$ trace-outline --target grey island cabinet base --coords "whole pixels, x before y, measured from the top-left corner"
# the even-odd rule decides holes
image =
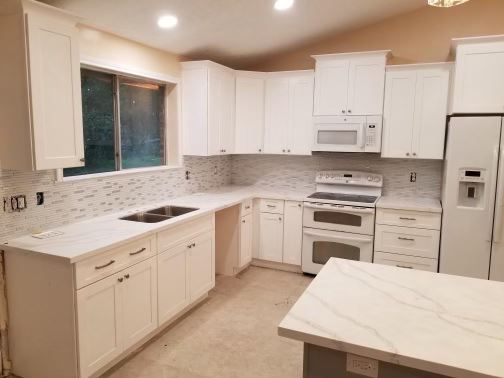
[[[366,376],[346,371],[347,358],[347,353],[307,343],[304,344],[303,378],[362,378]],[[423,371],[382,361],[379,361],[378,370],[378,378],[447,378],[447,376]]]

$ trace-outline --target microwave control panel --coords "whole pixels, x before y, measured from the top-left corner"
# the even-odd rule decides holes
[[[367,121],[365,127],[364,144],[364,151],[367,152],[377,152],[377,153],[381,151],[382,127],[382,121],[381,117],[376,117],[368,116]]]

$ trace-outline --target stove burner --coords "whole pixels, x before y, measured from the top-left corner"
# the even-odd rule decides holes
[[[334,193],[322,192],[317,192],[307,197],[311,199],[330,200],[348,202],[362,203],[371,204],[377,200],[377,196],[358,195],[352,194]]]

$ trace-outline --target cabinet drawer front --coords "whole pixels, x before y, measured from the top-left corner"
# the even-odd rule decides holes
[[[417,257],[402,255],[380,252],[375,252],[374,257],[374,263],[386,265],[395,266],[400,268],[411,269],[423,270],[433,272],[437,272],[438,264],[438,259],[433,259]]]
[[[252,213],[252,199],[248,199],[248,200],[243,201],[241,205],[241,210],[240,214],[242,217],[248,215]]]
[[[284,210],[284,202],[283,200],[261,199],[260,202],[260,212],[279,214],[283,214]]]
[[[440,230],[441,220],[441,214],[428,212],[413,211],[390,209],[377,209],[377,218],[376,223],[383,225],[400,226],[427,229]]]
[[[440,232],[436,230],[430,230],[391,226],[377,225],[376,229],[375,244],[375,250],[378,251],[394,253],[411,256],[415,256],[436,259],[438,258],[439,250],[439,244]]]
[[[194,237],[206,231],[214,230],[214,214],[213,214],[197,219],[193,221],[187,222],[164,231],[158,233],[157,243],[159,252],[167,251],[166,250]]]
[[[76,284],[77,290],[107,276],[108,276],[137,262],[145,259],[155,254],[155,236],[149,238],[145,238],[105,252],[84,261],[76,263],[75,268]]]

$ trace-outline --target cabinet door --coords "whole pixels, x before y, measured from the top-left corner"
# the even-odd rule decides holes
[[[397,158],[405,158],[411,156],[411,152],[415,111],[416,79],[417,75],[415,70],[400,70],[396,71],[388,71],[386,79],[385,100],[383,128],[384,126],[383,136],[382,157]]]
[[[504,69],[504,42],[494,42],[469,45],[464,45],[457,48],[456,68],[454,85],[453,104],[453,113],[500,113],[504,112]]]
[[[272,154],[281,154],[286,152],[287,148],[287,143],[285,139],[289,128],[289,78],[281,77],[283,78],[270,78],[266,80],[265,103],[265,127],[264,152]]]
[[[346,114],[348,98],[348,91],[349,69],[350,64],[349,60],[343,59],[337,59],[337,60],[317,62],[316,66],[315,77],[314,115],[342,115]]]
[[[419,70],[417,74],[415,107],[414,114],[414,127],[412,145],[412,156],[423,159],[443,159],[444,153],[446,122],[448,107],[449,75],[449,69],[434,69],[430,70]]]
[[[38,170],[83,166],[84,151],[80,73],[79,37],[77,28],[72,25],[56,21],[41,15],[27,14],[27,26],[29,46],[29,72],[31,84],[31,101],[32,129],[34,142],[35,166]]]
[[[207,133],[208,155],[218,155],[223,154],[220,137],[220,133],[224,126],[222,125],[223,119],[224,98],[223,94],[224,90],[224,73],[219,69],[213,67],[208,69],[208,128]]]
[[[122,345],[121,332],[122,311],[120,295],[120,289],[118,279],[123,276],[120,274],[116,274],[81,289],[77,291],[77,307],[79,343],[79,357],[80,373],[81,377],[87,377],[111,361],[123,351]]]
[[[240,268],[244,266],[249,263],[252,259],[252,215],[251,213],[241,218],[240,231],[240,243],[239,266]]]
[[[158,255],[158,317],[160,325],[174,317],[178,313],[189,305],[190,301],[188,285],[188,271],[189,267],[188,260],[188,243],[184,243]]]
[[[283,262],[286,263],[296,265],[301,265],[302,236],[303,232],[302,227],[303,207],[301,202],[291,201],[286,201],[285,204],[283,246]]]
[[[352,59],[349,70],[348,99],[347,114],[352,115],[381,115],[383,111],[385,71],[385,57],[365,57]]]
[[[236,77],[236,95],[235,150],[234,152],[238,154],[249,154],[262,152],[263,146],[264,116],[264,79],[261,77]]]
[[[182,72],[182,98],[183,146],[183,153],[187,155],[208,156],[208,68],[199,68],[197,69],[187,69]]]
[[[234,73],[226,71],[222,73],[221,94],[221,104],[220,112],[221,118],[219,135],[221,154],[230,154],[234,153],[235,127],[235,80]]]
[[[195,301],[210,290],[215,286],[215,265],[214,242],[213,233],[209,232],[198,237],[191,243],[191,248],[189,248],[189,286],[191,302]]]
[[[260,215],[259,255],[259,259],[277,262],[282,262],[283,246],[283,216],[278,214],[262,213]]]
[[[313,73],[305,76],[292,78],[289,84],[290,114],[289,132],[287,136],[288,145],[287,145],[289,153],[300,155],[311,155],[313,140],[313,101],[314,79]]]
[[[146,336],[157,327],[157,259],[153,257],[122,271],[123,281],[120,285],[122,292],[122,312],[123,316],[122,327],[122,335],[125,350],[136,343]]]

